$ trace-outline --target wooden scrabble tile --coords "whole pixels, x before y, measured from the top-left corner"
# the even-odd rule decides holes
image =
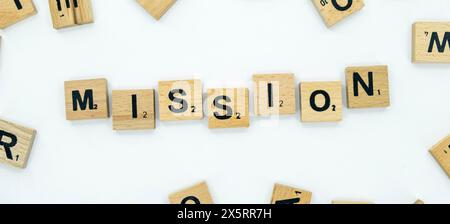
[[[75,23],[79,25],[91,23],[95,22],[94,21],[93,12],[92,7],[91,0],[73,0],[75,20]]]
[[[249,90],[246,88],[238,88],[234,89],[208,89],[208,124],[209,128],[228,128],[249,127],[250,120],[249,115]]]
[[[342,89],[341,82],[337,81],[338,82],[306,82],[300,83],[301,112],[301,120],[304,122],[321,122],[342,121]]]
[[[92,80],[87,80],[65,81],[65,96],[66,118],[68,120],[79,120],[94,119],[109,118],[109,112],[108,99],[107,80],[105,79],[90,79]]]
[[[158,85],[159,107],[159,115],[161,121],[192,120],[199,120],[203,118],[203,93],[202,82],[199,80],[179,80],[175,81],[160,81]]]
[[[349,108],[361,108],[382,107],[386,107],[390,106],[389,82],[388,73],[388,66],[369,66],[367,67],[348,67],[346,70],[347,98]]]
[[[413,24],[412,57],[412,61],[415,63],[450,63],[450,22],[418,22]]]
[[[49,4],[51,16],[52,18],[53,26],[55,29],[59,29],[74,26],[76,25],[75,15],[73,5],[73,1],[71,0],[49,0]]]
[[[440,142],[433,146],[430,152],[432,155],[440,165],[445,172],[448,176],[450,179],[450,135],[449,135],[444,139],[440,141]]]
[[[277,184],[275,184],[272,199],[271,204],[309,204],[311,203],[312,193],[307,191],[283,185]]]
[[[314,3],[317,9],[318,10],[327,26],[327,27],[331,27],[350,15],[355,13],[361,10],[364,6],[364,0],[313,0]]]
[[[332,204],[341,204],[356,205],[361,204],[359,205],[368,204],[375,204],[371,202],[365,202],[349,201],[338,201],[334,200],[336,201],[332,201]]]
[[[157,20],[159,20],[170,8],[176,1],[177,0],[138,0],[139,4],[143,7],[144,7],[146,11],[150,14]]]
[[[3,29],[18,22],[27,18],[37,13],[36,9],[32,0],[0,0],[0,29]]]
[[[27,164],[30,153],[32,148],[36,133],[36,131],[32,129],[28,128],[0,119],[0,162],[4,163],[20,168],[25,168]]]
[[[293,74],[263,74],[259,75],[253,75],[254,97],[254,106],[255,114],[259,116],[276,115],[295,114],[296,112],[295,78]]]
[[[112,91],[112,107],[113,129],[116,130],[132,130],[151,129],[155,129],[155,112],[154,89],[147,89],[145,90],[116,90]]]
[[[207,184],[204,182],[201,183],[196,185],[189,188],[176,193],[172,194],[169,196],[169,200],[171,204],[213,204],[213,201],[208,188]]]
[[[413,203],[416,204],[425,204],[424,201],[423,201],[419,199],[420,200],[417,200]]]

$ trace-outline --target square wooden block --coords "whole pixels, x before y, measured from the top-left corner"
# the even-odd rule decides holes
[[[66,118],[68,120],[78,120],[95,119],[108,118],[109,116],[108,94],[107,85],[107,79],[92,79],[88,80],[65,81],[65,96]]]
[[[364,6],[364,0],[312,0],[327,26],[328,28],[333,26],[345,18],[361,10]]]
[[[157,20],[159,20],[170,8],[176,1],[177,0],[138,0],[138,3],[150,14]]]
[[[448,176],[450,179],[450,135],[449,135],[444,139],[440,141],[440,142],[433,146],[430,152]]]
[[[145,90],[116,90],[112,91],[112,107],[113,129],[116,130],[134,130],[151,129],[155,129],[155,104],[154,97],[155,97],[153,89],[147,89]]]
[[[256,116],[279,115],[295,114],[296,112],[295,78],[293,74],[262,74],[253,76],[254,96],[254,108]]]
[[[201,183],[196,185],[189,188],[176,193],[172,194],[169,196],[169,200],[171,204],[213,204],[213,201],[208,188],[207,184],[204,182]]]
[[[303,190],[287,186],[278,184],[275,184],[272,199],[271,204],[310,204],[311,202],[312,197],[312,193],[308,191]]]
[[[69,27],[77,25],[76,24],[73,2],[72,0],[49,0],[49,4],[51,16],[52,18],[53,26],[55,29],[59,29]]]
[[[342,120],[342,87],[341,82],[338,81],[334,82],[306,82],[300,83],[301,112],[301,120],[304,122],[333,122]]]
[[[346,70],[347,98],[349,108],[360,108],[383,107],[390,107],[389,79],[388,74],[388,66],[370,66],[366,67],[348,67]]]
[[[415,63],[450,63],[450,22],[418,22],[413,24],[413,32],[412,61]]]
[[[36,131],[32,129],[28,128],[0,119],[0,162],[8,164],[18,168],[25,168],[27,164],[30,153],[35,139]]]
[[[32,0],[0,0],[0,29],[3,29],[18,22],[36,14],[37,13],[36,9]]]
[[[78,25],[88,24],[94,22],[94,18],[93,13],[91,0],[73,0],[74,7],[75,23]]]
[[[249,90],[246,88],[237,88],[233,89],[208,89],[208,125],[210,129],[219,128],[230,128],[249,127],[250,120],[249,115]]]
[[[175,81],[160,81],[158,85],[159,107],[159,115],[161,121],[194,120],[199,120],[203,118],[203,93],[202,82],[199,80],[179,80]]]

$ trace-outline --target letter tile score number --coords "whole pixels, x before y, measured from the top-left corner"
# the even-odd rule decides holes
[[[213,201],[206,182],[203,182],[183,190],[172,194],[169,196],[169,200],[171,204],[213,204]]]
[[[8,164],[18,168],[25,168],[27,164],[30,153],[34,142],[36,131],[32,129],[25,127],[0,119],[0,162]]]
[[[0,0],[0,29],[3,29],[29,17],[34,15],[37,13],[36,9],[32,0]]]

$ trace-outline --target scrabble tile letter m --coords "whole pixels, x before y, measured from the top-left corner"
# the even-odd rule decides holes
[[[412,59],[414,63],[450,63],[450,22],[418,22],[413,25],[413,44]]]
[[[65,96],[66,118],[68,120],[80,120],[95,119],[108,118],[109,116],[108,96],[107,85],[107,79],[93,79],[89,80],[65,81]]]

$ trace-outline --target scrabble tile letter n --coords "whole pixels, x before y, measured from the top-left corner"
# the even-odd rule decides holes
[[[435,145],[434,145],[430,151],[432,155],[440,165],[445,172],[448,176],[450,179],[450,135],[447,136],[447,137]]]
[[[312,193],[307,191],[294,188],[287,186],[276,184],[274,188],[272,199],[272,204],[309,204],[311,203]]]
[[[414,63],[450,63],[450,22],[418,22],[413,25],[413,41],[412,59]]]
[[[388,73],[388,66],[370,66],[368,67],[348,67],[346,70],[346,78],[347,90],[348,108],[361,108],[382,107],[386,107],[390,106],[389,82]]]
[[[239,88],[235,89],[208,89],[208,125],[210,129],[219,128],[230,128],[249,127],[249,92],[247,88]]]
[[[0,0],[0,29],[2,29],[14,24],[33,15],[35,15],[37,12],[34,5],[32,0]]]
[[[148,89],[146,90],[116,90],[112,91],[112,106],[113,128],[115,130],[128,130],[151,129],[155,129],[155,115],[154,110],[155,106],[154,97],[154,89]]]
[[[301,120],[304,122],[325,122],[338,121],[342,120],[342,87],[340,81],[336,82],[305,82],[300,84],[301,112]]]
[[[169,200],[171,204],[213,204],[213,201],[208,188],[207,184],[204,182],[189,188],[173,194],[169,196]]]
[[[203,118],[203,107],[202,103],[203,99],[203,95],[202,84],[200,80],[181,80],[179,81],[160,81],[158,85],[159,107],[159,115],[161,121],[192,120],[199,120]]]
[[[317,9],[320,13],[327,26],[327,27],[331,27],[343,19],[356,12],[360,10],[364,7],[364,0],[312,0],[314,3]]]
[[[263,75],[253,75],[253,81],[255,94],[254,95],[254,104],[255,114],[259,116],[276,115],[295,114],[296,112],[295,78],[293,74],[265,74]]]
[[[143,7],[144,7],[146,11],[150,14],[157,20],[159,20],[170,8],[176,1],[177,0],[138,0],[139,4]]]
[[[14,124],[0,119],[0,162],[4,163],[20,168],[25,168],[27,164],[28,159],[34,140],[37,131],[31,129]]]
[[[65,81],[65,96],[66,118],[68,120],[80,120],[95,119],[108,118],[109,116],[108,98],[107,83],[107,79],[93,79],[89,80]]]

